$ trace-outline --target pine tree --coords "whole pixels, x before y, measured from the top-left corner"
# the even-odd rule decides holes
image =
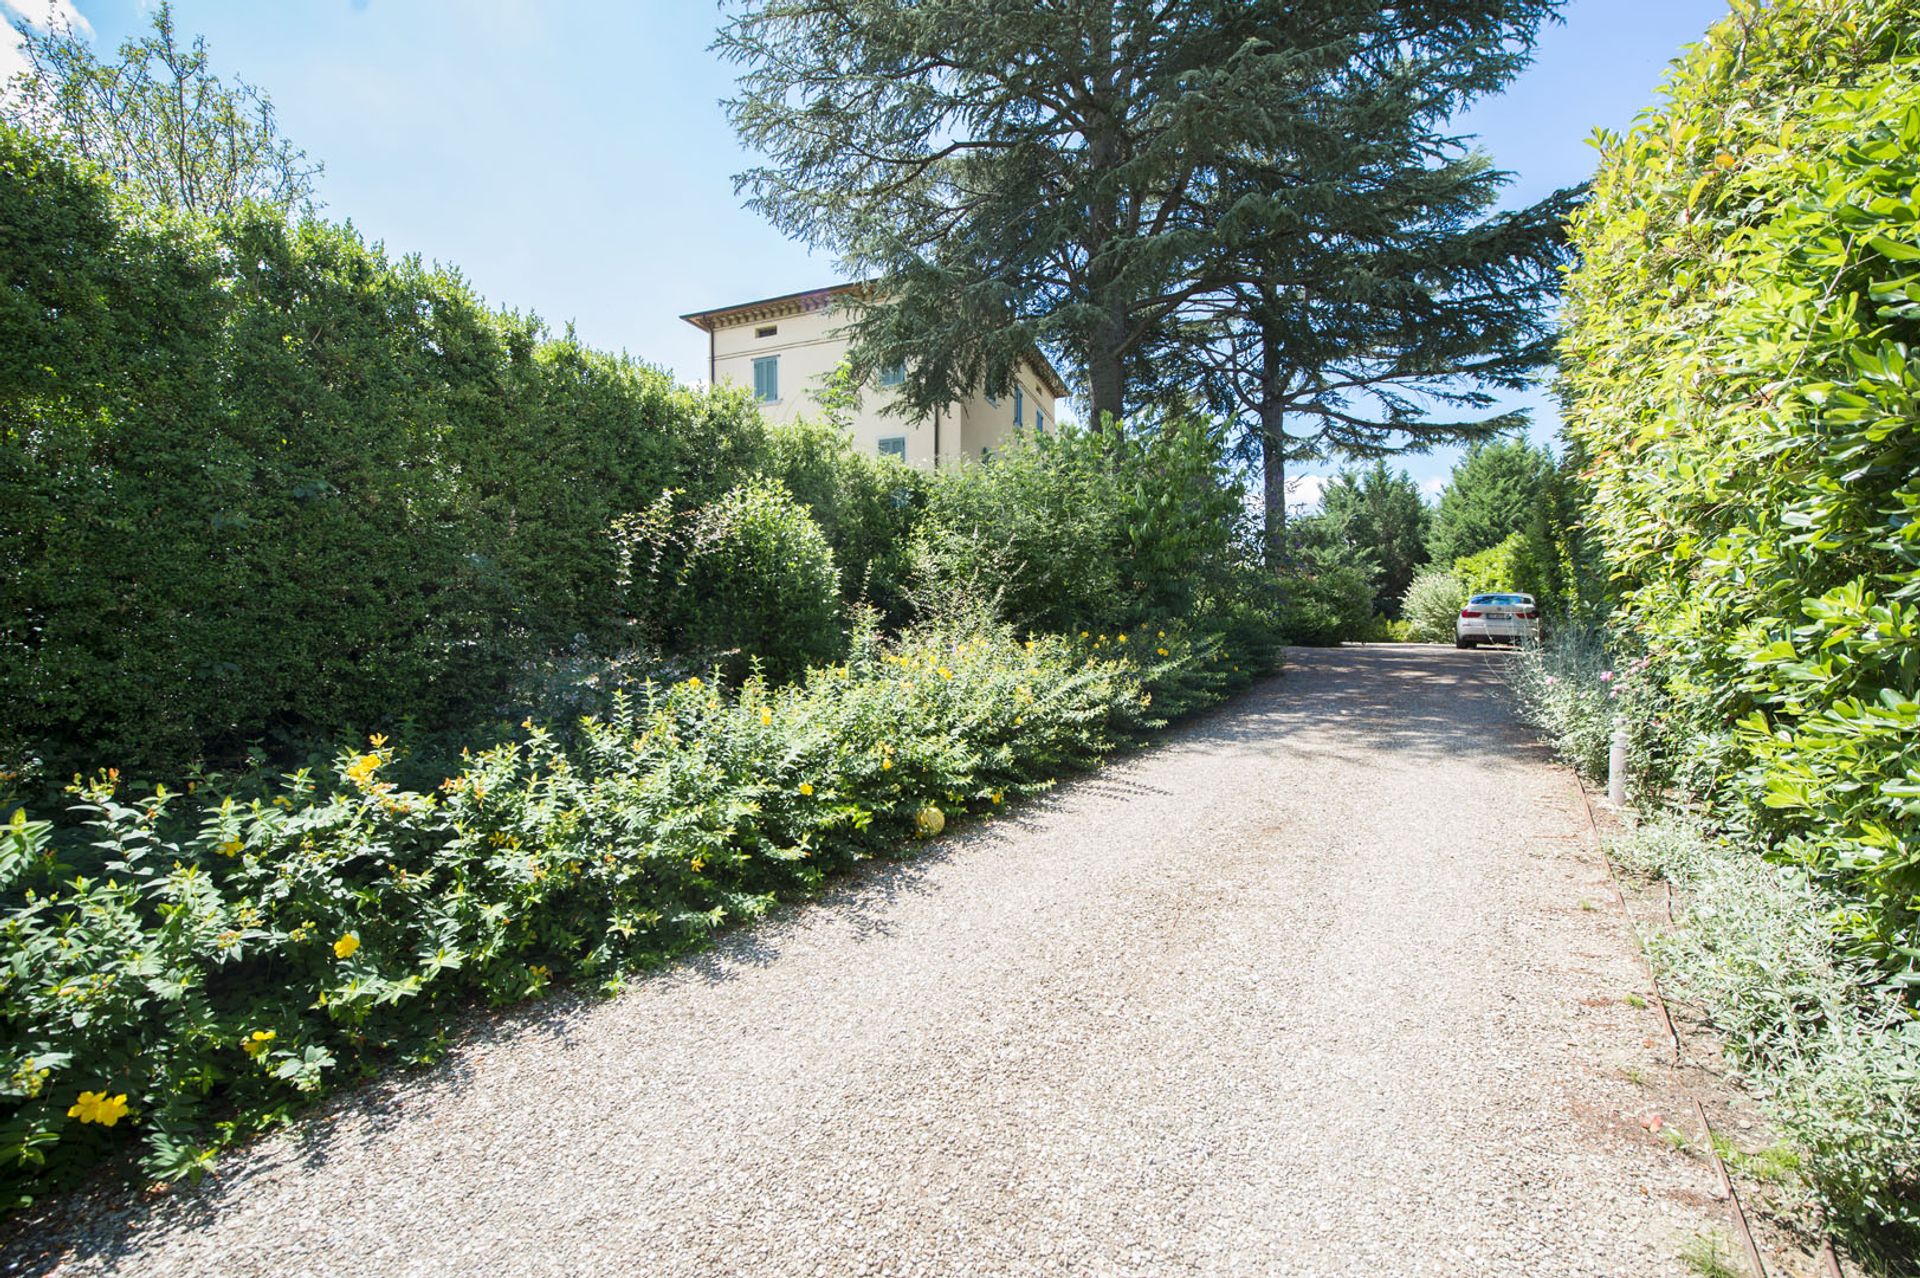
[[[1215,260],[1204,269],[1219,285],[1192,298],[1141,362],[1158,372],[1156,394],[1178,398],[1200,384],[1212,406],[1246,421],[1245,451],[1263,470],[1270,555],[1282,552],[1287,462],[1307,458],[1378,457],[1497,435],[1525,425],[1524,413],[1489,413],[1499,392],[1525,387],[1552,356],[1548,312],[1564,257],[1563,221],[1579,194],[1566,190],[1523,210],[1492,212],[1510,176],[1449,131],[1448,121],[1475,99],[1500,89],[1527,64],[1537,27],[1553,16],[1558,0],[1478,0],[1405,6],[1354,1],[1348,19],[1375,33],[1307,105],[1312,125],[1292,130],[1290,147],[1252,151],[1218,176]]]
[[[1077,0],[1041,5],[993,0],[935,0],[909,5],[868,0],[747,0],[722,29],[716,47],[745,68],[729,114],[743,141],[768,159],[736,180],[754,208],[809,245],[834,251],[848,273],[880,284],[853,328],[859,368],[907,359],[906,403],[915,411],[933,410],[978,383],[996,390],[1034,342],[1065,352],[1084,383],[1094,422],[1120,418],[1134,403],[1127,384],[1140,353],[1187,302],[1217,285],[1221,176],[1244,156],[1314,148],[1293,135],[1319,127],[1310,104],[1362,49],[1399,38],[1383,20],[1367,29],[1348,0]],[[1401,7],[1415,24],[1464,5],[1416,0]],[[1536,8],[1554,0],[1481,0],[1481,6]]]
[[[1341,472],[1322,493],[1322,510],[1326,519],[1338,529],[1341,537],[1366,555],[1373,565],[1371,576],[1376,611],[1397,618],[1401,600],[1417,568],[1428,562],[1427,539],[1428,511],[1413,480],[1403,471],[1391,471],[1383,460],[1362,470]]]

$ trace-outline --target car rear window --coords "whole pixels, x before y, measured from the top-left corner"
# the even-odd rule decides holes
[[[1530,596],[1515,594],[1484,594],[1472,596],[1470,602],[1474,604],[1489,605],[1529,605],[1533,602]]]

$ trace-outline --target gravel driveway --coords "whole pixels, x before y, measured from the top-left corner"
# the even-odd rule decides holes
[[[1643,1131],[1629,1069],[1655,1060],[1653,1014],[1622,1001],[1644,981],[1609,898],[1574,784],[1514,722],[1491,655],[1435,648],[1369,647],[1293,653],[1291,670],[1143,752],[937,844],[912,864],[883,867],[610,1001],[557,997],[482,1025],[440,1066],[344,1098],[298,1129],[227,1157],[217,1183],[134,1206],[122,1191],[57,1205],[2,1258],[16,1271],[158,1275],[618,1274],[1581,1275],[1677,1275],[1676,1247],[1715,1220],[1709,1171]]]

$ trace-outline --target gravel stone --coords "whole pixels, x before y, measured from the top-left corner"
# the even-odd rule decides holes
[[[1290,653],[1290,670],[1140,752],[990,821],[969,822],[909,863],[880,866],[609,1001],[560,995],[472,1029],[443,1064],[343,1096],[287,1132],[231,1153],[208,1185],[144,1199],[113,1185],[39,1209],[0,1257],[6,1271],[150,1276],[546,1274],[749,1275],[1681,1275],[1676,1248],[1717,1221],[1712,1173],[1642,1127],[1645,1102],[1622,1071],[1659,1062],[1654,1014],[1623,1002],[1645,983],[1620,918],[1610,899],[1574,782],[1515,721],[1492,655],[1435,648],[1375,646]]]

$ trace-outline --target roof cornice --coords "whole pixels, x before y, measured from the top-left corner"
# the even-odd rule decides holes
[[[684,321],[710,334],[717,329],[760,322],[831,309],[839,297],[869,291],[869,283],[848,283],[756,300],[682,315]],[[1065,381],[1036,344],[1030,348],[1025,358],[1038,377],[1057,398],[1068,398],[1069,391]]]

